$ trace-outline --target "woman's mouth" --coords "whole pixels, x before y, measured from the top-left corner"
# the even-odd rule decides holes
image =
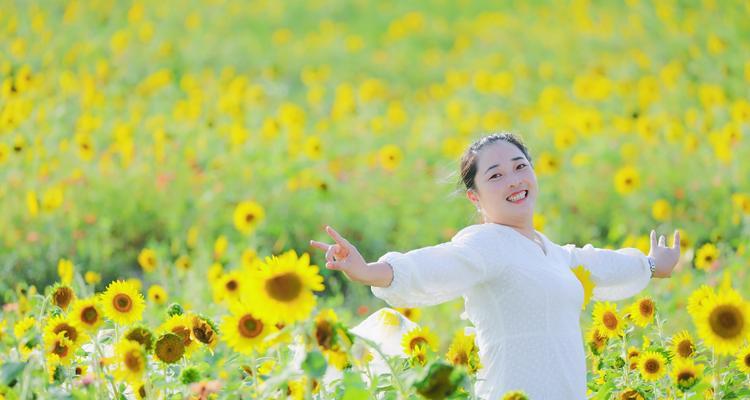
[[[528,190],[523,190],[518,192],[517,192],[506,198],[506,200],[511,202],[517,204],[523,203],[525,199],[526,199],[528,194]]]

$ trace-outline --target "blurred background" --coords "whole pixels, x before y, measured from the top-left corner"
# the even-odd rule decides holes
[[[323,254],[307,246],[310,239],[329,241],[322,227],[332,224],[372,262],[388,250],[404,251],[445,241],[462,227],[479,221],[459,182],[458,160],[469,144],[488,132],[513,131],[528,144],[541,189],[535,226],[556,243],[647,249],[650,228],[670,238],[674,229],[682,230],[683,258],[674,279],[654,282],[647,290],[678,308],[690,289],[730,273],[736,287],[750,291],[747,275],[750,214],[750,44],[749,1],[565,1],[495,2],[434,0],[418,2],[382,1],[68,1],[25,2],[1,0],[0,23],[0,290],[8,302],[16,291],[31,284],[42,287],[57,280],[60,259],[69,260],[83,281],[99,290],[115,278],[137,278],[148,283],[175,284],[170,297],[178,301],[190,287],[209,293],[204,281],[212,266],[230,270],[260,258],[292,249],[311,253],[313,264],[324,265]],[[321,296],[362,315],[380,303],[364,288],[322,267],[327,289]]]

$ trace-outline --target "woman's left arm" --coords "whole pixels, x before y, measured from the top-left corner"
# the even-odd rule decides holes
[[[675,232],[675,242],[673,247],[666,247],[664,235],[657,242],[655,232],[651,231],[651,248],[647,257],[640,250],[633,248],[625,248],[614,250],[596,248],[588,244],[582,248],[578,248],[573,245],[562,246],[570,254],[570,268],[582,265],[591,273],[591,278],[595,285],[593,292],[594,300],[621,300],[632,296],[643,290],[648,284],[652,277],[664,278],[669,277],[679,257],[679,233]],[[651,272],[648,257],[652,258],[655,262],[656,266],[653,277]]]

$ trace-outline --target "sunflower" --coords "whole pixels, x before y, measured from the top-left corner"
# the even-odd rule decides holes
[[[592,354],[596,355],[600,355],[605,350],[608,343],[609,337],[603,333],[603,329],[596,326],[592,326],[588,331],[586,335],[586,341]]]
[[[746,374],[750,374],[750,343],[739,350],[736,356],[735,363],[740,371]]]
[[[640,174],[634,167],[630,166],[626,166],[619,169],[616,174],[614,179],[615,181],[615,188],[618,193],[626,195],[632,192],[640,186]]]
[[[708,270],[713,269],[714,262],[719,258],[719,253],[718,249],[714,244],[710,243],[706,243],[697,250],[695,257],[695,266],[699,269],[704,270]]]
[[[162,305],[166,303],[168,299],[168,296],[165,290],[162,286],[156,284],[149,287],[147,294],[148,299],[155,304]]]
[[[265,218],[265,212],[263,208],[259,203],[252,201],[243,201],[237,205],[234,211],[233,218],[234,224],[237,230],[245,234],[249,234],[253,232],[261,221]]]
[[[192,339],[192,327],[193,325],[191,316],[184,314],[179,315],[172,315],[156,330],[160,333],[164,333],[168,332],[176,334],[182,338],[185,353],[189,355],[199,346],[197,341]]]
[[[402,348],[405,354],[412,356],[415,348],[418,346],[424,346],[426,350],[428,348],[434,352],[438,346],[438,337],[426,327],[417,327],[403,334],[401,342]]]
[[[88,341],[88,337],[76,322],[68,317],[59,316],[55,316],[48,319],[47,323],[44,330],[44,335],[57,335],[61,333],[65,334],[65,338],[69,340],[69,345],[73,351],[74,350],[84,343]]]
[[[641,376],[646,380],[651,381],[656,381],[666,374],[666,359],[663,354],[655,351],[644,351],[639,357],[639,361],[638,365]]]
[[[637,369],[638,363],[638,359],[640,355],[640,351],[637,347],[633,346],[630,346],[627,351],[627,360],[629,363],[629,367],[632,371],[633,370]]]
[[[223,273],[217,280],[213,288],[215,302],[230,301],[238,301],[240,298],[240,294],[245,287],[243,274],[239,271],[230,271],[232,272]]]
[[[131,328],[125,333],[124,337],[129,340],[134,341],[140,344],[144,349],[146,353],[150,353],[153,349],[154,345],[154,335],[147,327],[143,326],[136,326]]]
[[[584,298],[583,297],[582,309],[585,309],[590,300],[592,296],[595,285],[592,280],[590,271],[586,269],[583,265],[579,265],[571,270],[582,285]]]
[[[57,284],[52,288],[51,297],[52,303],[64,310],[74,301],[76,297],[74,292],[69,286]]]
[[[395,308],[397,311],[406,317],[410,320],[414,322],[418,322],[421,318],[421,314],[422,314],[421,310],[418,308]]]
[[[73,303],[72,310],[70,314],[81,327],[90,332],[96,331],[101,325],[103,321],[103,316],[101,308],[95,297],[89,297],[89,298],[77,300]]]
[[[137,342],[126,339],[122,339],[117,345],[115,349],[116,368],[113,375],[117,380],[135,384],[142,381],[147,366],[146,353],[142,346]]]
[[[218,337],[217,328],[212,320],[202,316],[192,316],[191,319],[192,323],[191,332],[191,338],[196,341],[204,344],[208,346],[212,349],[215,347],[218,342]]]
[[[175,363],[181,359],[185,352],[184,341],[182,337],[169,331],[168,333],[162,334],[156,341],[154,345],[154,358],[167,364],[171,364]]]
[[[597,302],[594,307],[593,314],[593,322],[596,327],[600,328],[600,333],[610,338],[618,337],[623,335],[625,324],[623,319],[617,314],[617,305],[609,302]]]
[[[336,325],[338,321],[338,317],[333,309],[324,309],[315,317],[314,326],[314,336],[318,345],[323,350],[332,350],[336,344]]]
[[[276,331],[276,327],[271,322],[256,315],[254,308],[242,303],[234,302],[230,307],[231,314],[224,319],[220,327],[222,333],[222,337],[233,350],[245,354],[251,354],[254,349],[261,350],[265,348],[266,344],[264,340],[269,334]]]
[[[688,299],[687,310],[690,315],[695,319],[701,309],[709,299],[715,297],[716,294],[713,288],[707,285],[703,284],[696,290],[692,292]]]
[[[377,156],[378,160],[383,168],[387,171],[392,172],[397,169],[404,157],[401,149],[397,146],[393,144],[389,144],[384,146],[378,151]]]
[[[750,332],[750,307],[735,290],[724,290],[713,298],[709,298],[698,314],[696,320],[699,336],[719,354],[730,354],[737,351]]]
[[[58,262],[58,274],[60,277],[60,282],[64,285],[71,285],[72,283],[74,272],[74,268],[73,264],[70,260],[64,259],[60,259]]]
[[[528,395],[524,392],[519,390],[513,390],[515,391],[510,391],[505,393],[502,397],[502,400],[529,400],[529,399]]]
[[[264,267],[253,275],[252,279],[247,279],[248,283],[247,297],[242,300],[253,304],[255,313],[262,319],[277,322],[291,323],[306,320],[316,304],[316,299],[312,291],[320,291],[324,289],[323,279],[319,274],[317,266],[309,264],[309,254],[305,253],[299,258],[294,250],[290,250],[278,257],[274,256],[266,257]]]
[[[621,392],[620,393],[617,398],[619,400],[644,400],[644,398],[642,394],[635,389],[630,388],[626,388]]]
[[[649,297],[641,297],[628,308],[627,313],[628,317],[637,325],[641,327],[645,327],[654,320],[656,309],[655,302]]]
[[[47,362],[55,365],[60,364],[66,365],[69,364],[73,357],[75,349],[72,342],[64,331],[56,334],[52,332],[46,332],[43,336],[44,348],[48,358]]]
[[[673,336],[671,340],[671,351],[676,357],[684,359],[690,358],[696,354],[696,347],[695,342],[690,334],[687,330],[682,330]]]
[[[141,320],[143,311],[145,307],[145,302],[141,293],[135,287],[133,282],[117,281],[111,282],[104,293],[100,294],[100,298],[104,313],[104,315],[118,324],[124,325],[136,322]]]
[[[156,269],[158,265],[158,261],[156,253],[154,250],[147,248],[142,249],[137,258],[139,264],[144,271],[148,273],[152,272]]]
[[[412,366],[425,366],[427,362],[427,347],[424,343],[420,345],[416,345],[412,351],[410,355],[409,362]]]
[[[472,374],[476,373],[482,367],[478,353],[478,349],[474,341],[475,337],[475,334],[466,335],[463,329],[462,329],[457,332],[452,341],[446,354],[446,357],[450,364],[457,366],[462,365]]]
[[[702,377],[705,366],[700,364],[696,365],[692,359],[688,359],[676,358],[670,375],[675,386],[684,391],[691,389]]]

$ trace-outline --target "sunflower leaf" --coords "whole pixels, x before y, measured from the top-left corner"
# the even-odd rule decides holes
[[[27,363],[12,362],[3,364],[0,368],[0,384],[11,387],[14,386],[18,376],[22,373]]]
[[[326,360],[322,354],[318,351],[310,351],[306,356],[302,364],[302,368],[309,377],[314,378],[321,378],[325,373],[327,366]]]

